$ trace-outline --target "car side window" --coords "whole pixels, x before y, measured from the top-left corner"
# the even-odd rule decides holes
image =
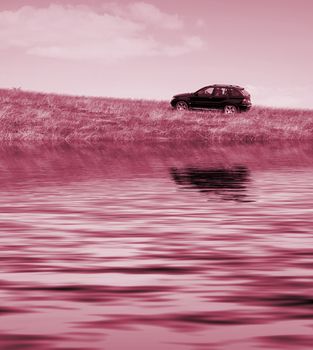
[[[205,93],[206,95],[210,95],[211,96],[213,92],[213,87],[208,87],[207,89],[206,87]]]
[[[198,95],[207,96],[211,96],[213,92],[213,89],[215,88],[211,87],[207,87],[205,88],[204,88],[199,91],[198,90]]]
[[[231,88],[230,90],[229,88],[229,93],[231,97],[242,97],[242,94],[237,89]]]
[[[222,87],[216,87],[214,90],[214,94],[213,92],[214,97],[226,97],[227,95],[227,89]]]

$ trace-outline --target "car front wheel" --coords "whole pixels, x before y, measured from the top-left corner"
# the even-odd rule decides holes
[[[188,110],[189,108],[188,104],[184,101],[178,101],[175,106],[176,110]]]
[[[226,105],[224,108],[224,113],[227,114],[233,114],[238,112],[236,106],[232,105]]]

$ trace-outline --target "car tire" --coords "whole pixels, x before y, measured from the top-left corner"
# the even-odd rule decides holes
[[[224,114],[234,114],[238,112],[238,110],[236,106],[232,105],[226,105],[224,108]]]
[[[189,108],[188,104],[186,103],[188,102],[182,101],[178,101],[175,106],[175,109],[178,110],[182,111],[184,110],[188,110]]]

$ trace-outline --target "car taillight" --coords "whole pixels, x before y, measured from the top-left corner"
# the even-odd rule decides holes
[[[246,97],[245,97],[242,102],[242,103],[247,104],[251,103],[250,102],[250,98]]]

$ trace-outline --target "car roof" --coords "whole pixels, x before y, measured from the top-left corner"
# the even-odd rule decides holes
[[[220,88],[224,87],[227,87],[240,89],[244,89],[244,88],[238,85],[222,84],[212,84],[214,85],[210,85],[208,86],[217,87],[222,87]]]

